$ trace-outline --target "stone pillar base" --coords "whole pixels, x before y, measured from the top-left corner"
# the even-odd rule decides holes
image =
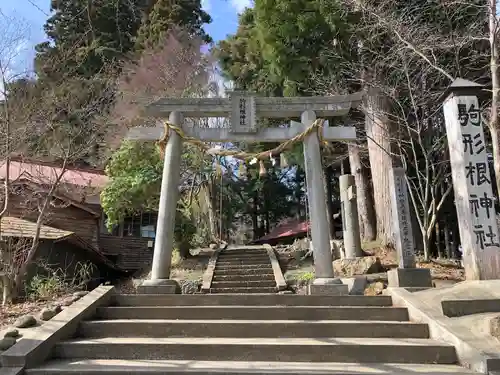
[[[181,289],[177,281],[169,279],[155,279],[153,280],[144,280],[142,284],[138,286],[137,291],[138,294],[181,294]]]
[[[420,288],[424,289],[433,287],[432,279],[430,269],[420,268],[398,268],[387,271],[388,279],[388,287],[413,288]]]
[[[313,283],[308,286],[308,295],[348,295],[349,293],[348,286],[343,284],[341,280],[337,278],[316,278]]]

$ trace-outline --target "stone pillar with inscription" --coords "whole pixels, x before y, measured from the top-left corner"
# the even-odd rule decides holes
[[[482,86],[463,79],[456,79],[445,94],[446,98],[443,105],[450,158],[455,199],[461,243],[463,250],[463,261],[467,280],[495,279],[500,278],[500,249],[499,236],[491,181],[492,177],[488,160],[488,152],[486,147],[480,109],[477,95],[481,92]]]
[[[432,287],[432,280],[430,270],[423,268],[416,268],[414,239],[413,235],[411,215],[405,171],[403,168],[394,168],[390,171],[391,195],[392,210],[393,216],[395,245],[398,257],[398,268],[388,271],[388,281],[389,287],[418,288],[428,288]]]
[[[339,179],[340,196],[344,246],[346,259],[353,259],[363,256],[363,252],[361,247],[361,243],[357,204],[355,179],[353,175],[342,175]]]

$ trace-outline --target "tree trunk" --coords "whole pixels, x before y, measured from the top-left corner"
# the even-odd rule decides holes
[[[382,95],[374,90],[369,90],[367,97],[366,115],[365,121],[370,162],[373,187],[373,194],[377,228],[377,238],[385,245],[393,244],[392,204],[391,199],[389,174],[388,172],[392,167],[391,147],[392,127],[388,114],[388,102]]]
[[[191,257],[190,248],[190,246],[189,242],[186,242],[182,241],[178,244],[179,254],[182,259],[187,259]]]
[[[436,253],[438,258],[444,258],[442,250],[441,236],[440,229],[439,221],[436,221],[435,226],[435,235]]]
[[[254,190],[252,200],[253,207],[252,208],[252,218],[253,240],[257,240],[259,238],[258,236],[259,232],[258,211],[258,192]]]
[[[500,146],[499,142],[500,142],[498,131],[499,133],[498,125],[494,123],[495,128],[490,128],[491,137],[492,141],[492,147],[493,161],[497,191],[497,195],[500,199]]]
[[[203,199],[204,199],[206,204],[209,224],[210,232],[211,239],[214,240],[218,238],[217,218],[217,214],[215,209],[214,200],[214,192],[217,190],[212,187],[213,182],[209,180],[202,188]]]
[[[331,167],[323,168],[325,184],[324,188],[325,190],[326,204],[326,208],[329,227],[330,240],[336,239],[335,232],[335,225],[333,216],[334,214],[333,203],[333,199],[332,194],[333,196],[332,181],[332,172]]]
[[[13,292],[10,278],[5,273],[2,277],[2,288],[3,292],[2,297],[2,306],[5,306],[13,301]]]
[[[498,108],[500,100],[499,94],[500,86],[498,71],[499,58],[498,54],[497,27],[497,0],[489,0],[489,31],[490,53],[490,65],[492,88],[491,107],[490,114],[489,129],[491,134],[493,150],[494,168],[497,187],[497,194],[500,194],[500,144],[499,133]]]
[[[423,252],[424,260],[427,261],[430,259],[429,254],[429,245],[430,239],[426,231],[422,231],[423,245]]]
[[[453,245],[452,259],[457,259],[458,247],[460,245],[460,241],[458,224],[459,223],[455,222],[452,229],[451,233]]]
[[[270,231],[270,218],[269,209],[270,205],[269,202],[269,175],[266,175],[263,186],[263,194],[264,216],[264,235],[267,235]]]
[[[444,237],[445,247],[448,260],[453,258],[453,252],[451,244],[450,233],[450,229],[448,223],[447,225],[447,221],[445,221],[444,226]]]
[[[376,225],[373,198],[370,189],[371,187],[368,179],[368,175],[366,169],[362,164],[360,149],[358,145],[352,144],[348,145],[351,173],[355,178],[356,189],[357,193],[356,197],[357,201],[359,226],[360,226],[360,235],[363,242],[375,240],[377,235],[376,230]]]

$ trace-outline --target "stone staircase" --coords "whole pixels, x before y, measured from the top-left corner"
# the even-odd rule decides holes
[[[270,259],[266,248],[245,248],[225,249],[221,251],[217,259],[213,278],[210,289],[210,293],[271,293],[276,292],[276,284]]]
[[[434,375],[463,375],[472,373],[456,365],[457,358],[454,347],[429,339],[428,325],[409,322],[407,309],[392,306],[391,298],[387,296],[368,297],[362,296],[306,296],[267,294],[199,295],[115,295],[110,306],[98,308],[93,319],[80,323],[77,337],[56,343],[51,360],[44,365],[26,370],[26,375],[125,375],[180,374],[200,375],[204,374],[235,375],[255,374],[292,375],[306,374],[323,375],[425,374]]]

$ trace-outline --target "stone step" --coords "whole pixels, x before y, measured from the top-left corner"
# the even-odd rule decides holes
[[[216,266],[215,271],[214,269],[214,274],[221,275],[241,274],[242,275],[247,274],[251,275],[252,274],[266,274],[273,273],[273,271],[271,267],[253,268],[231,267],[226,267],[222,268]]]
[[[266,362],[226,361],[202,361],[130,360],[105,360],[85,359],[83,360],[66,360],[52,361],[38,368],[25,370],[25,375],[63,375],[67,374],[84,375],[126,375],[130,374],[139,375],[165,374],[174,375],[180,374],[199,375],[213,374],[232,375],[264,374],[269,375],[399,375],[471,375],[475,373],[461,367],[452,365],[422,364],[367,364],[328,362],[313,363],[293,362]]]
[[[261,268],[272,270],[272,266],[270,262],[266,260],[266,262],[262,261],[261,263],[257,263],[253,262],[249,263],[245,262],[217,262],[216,265],[216,269],[221,270],[219,269],[232,268],[252,268],[256,265],[261,266],[256,268],[258,268],[263,269]]]
[[[230,288],[210,288],[210,294],[264,294],[275,293],[277,292],[276,287],[258,287],[260,288],[252,287],[234,287]]]
[[[457,360],[455,348],[427,339],[348,338],[280,338],[176,338],[108,337],[91,339],[77,339],[60,342],[54,348],[54,358],[91,359],[193,360],[212,361],[285,361],[308,362],[380,363],[419,363],[454,364]]]
[[[261,280],[270,280],[275,281],[274,274],[270,273],[268,274],[264,274],[244,275],[239,274],[229,275],[222,275],[214,274],[213,281],[241,281],[246,280],[244,281]]]
[[[321,306],[359,306],[357,307],[368,306],[388,307],[392,306],[392,300],[390,296],[347,296],[295,295],[279,295],[273,294],[256,296],[254,295],[220,295],[216,296],[204,295],[159,295],[153,294],[149,295],[141,294],[118,294],[113,297],[112,304],[119,306],[173,306],[230,306],[234,305],[239,306],[302,306],[306,307]]]
[[[271,263],[269,259],[250,259],[246,260],[218,260],[216,264],[219,265],[244,265],[251,264],[249,265],[256,264],[267,264],[271,265]]]
[[[238,270],[249,269],[253,269],[268,270],[272,270],[270,263],[261,264],[255,263],[257,264],[226,264],[222,265],[217,262],[216,264],[215,271],[220,270],[232,270],[236,269]]]
[[[224,288],[275,288],[277,283],[273,280],[248,280],[250,281],[241,280],[239,281],[212,281],[211,288],[217,288],[215,289]]]
[[[217,259],[217,263],[232,263],[241,264],[241,263],[248,264],[254,264],[271,263],[271,261],[267,258],[249,258],[245,259],[237,258],[230,259],[226,258],[221,258],[223,259]]]
[[[119,320],[87,321],[81,323],[79,327],[79,336],[87,338],[108,337],[217,337],[236,338],[240,337],[251,338],[283,338],[287,337],[306,338],[338,337],[351,338],[357,337],[376,338],[430,338],[427,324],[416,324],[407,322],[361,321],[337,321],[329,320],[315,321],[293,320],[155,320],[141,320],[121,319]]]
[[[220,252],[220,254],[251,254],[260,253],[267,254],[267,250],[263,247],[262,248],[248,249],[249,248],[231,249],[226,249]]]
[[[268,255],[268,254],[259,254],[255,255],[219,255],[218,260],[239,260],[258,259],[265,259],[269,260],[270,259]]]
[[[358,307],[320,306],[190,306],[130,307],[101,307],[96,310],[96,319],[178,319],[191,320],[234,319],[249,320],[253,319],[260,320],[368,320],[391,321],[408,321],[408,313],[406,308],[394,307]],[[251,291],[259,288],[247,288]]]
[[[240,259],[244,260],[253,259],[265,259],[269,260],[269,255],[267,254],[255,254],[249,255],[237,254],[233,254],[231,255],[219,255],[217,259],[217,260],[226,259],[232,260],[233,259]]]

